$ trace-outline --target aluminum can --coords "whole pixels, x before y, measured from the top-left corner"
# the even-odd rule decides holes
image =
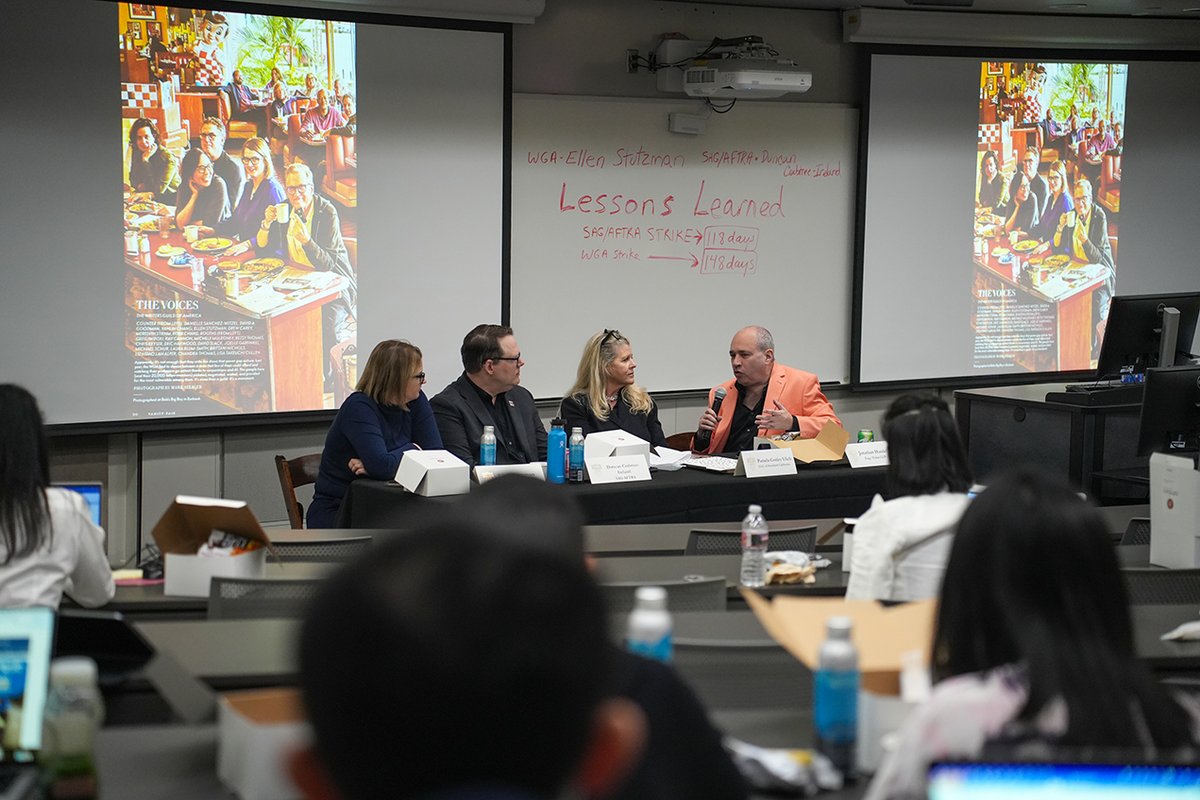
[[[875,440],[875,436],[873,430],[867,429],[860,429],[857,434],[857,441],[860,443],[867,442],[871,442]]]

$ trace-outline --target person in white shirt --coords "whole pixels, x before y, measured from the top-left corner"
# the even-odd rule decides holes
[[[851,549],[851,573],[846,598],[908,601],[937,596],[955,527],[969,501],[966,493],[973,482],[958,430],[945,402],[933,395],[905,395],[896,399],[884,414],[882,431],[888,447],[887,500],[877,495],[868,510],[855,525]]]
[[[104,531],[92,522],[84,498],[69,490],[49,486],[49,463],[42,416],[34,397],[25,389],[12,384],[0,384],[0,607],[58,606],[64,592],[85,608],[103,605],[113,597],[115,588],[104,545]]]

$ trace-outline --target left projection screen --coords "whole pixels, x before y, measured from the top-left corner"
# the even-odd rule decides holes
[[[50,423],[104,423],[332,409],[340,404],[376,341],[403,338],[422,348],[431,385],[445,385],[459,372],[458,343],[471,326],[501,319],[506,27],[427,27],[246,13],[241,9],[67,0],[17,0],[5,8],[22,24],[2,26],[0,52],[12,80],[9,112],[0,135],[7,156],[7,190],[0,199],[6,263],[0,273],[0,381],[23,384],[37,395]]]

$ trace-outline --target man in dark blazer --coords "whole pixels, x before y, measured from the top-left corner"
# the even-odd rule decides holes
[[[445,449],[472,466],[478,463],[480,439],[485,425],[493,425],[496,437],[496,464],[521,464],[546,460],[547,435],[530,392],[519,386],[521,368],[524,362],[511,328],[506,326],[481,324],[466,335],[460,350],[465,373],[430,400]]]

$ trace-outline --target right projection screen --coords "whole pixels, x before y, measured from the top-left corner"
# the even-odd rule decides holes
[[[1200,220],[1200,166],[1194,134],[1200,124],[1200,63],[1136,61],[1117,57],[1000,59],[873,54],[868,108],[863,235],[855,380],[863,384],[1093,371],[1112,295],[1200,289],[1200,260],[1195,230]]]

